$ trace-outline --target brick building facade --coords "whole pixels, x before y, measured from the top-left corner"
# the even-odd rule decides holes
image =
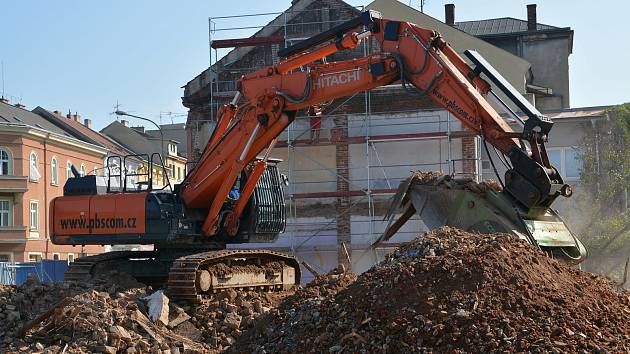
[[[52,199],[63,194],[63,187],[67,179],[72,178],[71,165],[84,174],[101,168],[106,151],[103,147],[77,139],[40,116],[27,110],[21,105],[12,106],[5,99],[0,104],[0,261],[18,262],[45,259],[61,259],[71,261],[83,254],[93,254],[102,252],[103,248],[99,246],[76,247],[55,245],[51,242],[48,218],[49,214],[49,206]]]

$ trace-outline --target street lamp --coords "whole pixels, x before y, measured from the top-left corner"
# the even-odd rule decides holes
[[[151,120],[150,119],[135,115],[130,114],[124,111],[118,110],[117,110],[113,113],[119,116],[127,116],[139,119],[150,122],[151,123],[156,126],[161,136],[161,154],[164,155],[164,140],[163,133],[161,128],[158,124]]]

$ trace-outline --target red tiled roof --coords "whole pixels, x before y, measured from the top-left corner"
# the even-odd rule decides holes
[[[65,116],[56,112],[48,111],[52,116],[60,121],[60,122],[69,126],[90,139],[106,148],[114,154],[125,156],[124,155],[132,154],[124,148],[108,138],[104,135],[96,131],[89,128],[79,121],[72,118],[68,118]]]

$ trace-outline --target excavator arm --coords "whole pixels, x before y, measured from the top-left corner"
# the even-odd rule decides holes
[[[558,195],[570,196],[571,188],[563,182],[559,173],[549,162],[544,145],[552,124],[524,99],[477,53],[466,51],[474,66],[469,65],[439,34],[411,23],[381,19],[377,13],[369,11],[357,18],[281,51],[280,54],[287,57],[276,65],[264,68],[243,76],[238,82],[238,92],[231,103],[221,107],[217,126],[198,164],[184,181],[181,197],[188,208],[209,208],[202,230],[206,236],[216,234],[220,227],[236,232],[242,211],[265,167],[266,160],[277,138],[294,119],[296,111],[324,102],[398,82],[410,92],[429,97],[447,110],[499,151],[510,158],[513,167],[506,172],[505,191],[529,213],[544,213]],[[499,102],[510,116],[520,119],[492,90],[490,84],[480,76],[483,72],[508,98],[528,116],[522,132],[514,132],[499,113],[490,105],[487,96]],[[369,38],[374,38],[381,51],[361,58],[329,63],[316,62],[336,52],[353,48]],[[254,160],[253,167],[245,185],[241,187],[241,198],[231,210],[222,212],[222,205],[239,175]],[[352,30],[359,27],[364,28],[360,33]],[[265,150],[263,159],[255,158]]]

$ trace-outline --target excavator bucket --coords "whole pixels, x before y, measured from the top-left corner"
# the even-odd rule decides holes
[[[429,230],[443,226],[452,226],[468,231],[487,233],[509,233],[514,234],[545,251],[553,257],[574,264],[579,263],[584,260],[587,254],[585,247],[569,229],[554,209],[539,209],[526,213],[517,206],[512,198],[504,192],[499,184],[493,181],[476,182],[469,178],[456,178],[434,172],[428,173],[416,173],[401,183],[385,218],[389,223],[383,235],[373,244],[373,248],[394,236],[401,226],[416,213]],[[400,210],[400,217],[396,216]]]

